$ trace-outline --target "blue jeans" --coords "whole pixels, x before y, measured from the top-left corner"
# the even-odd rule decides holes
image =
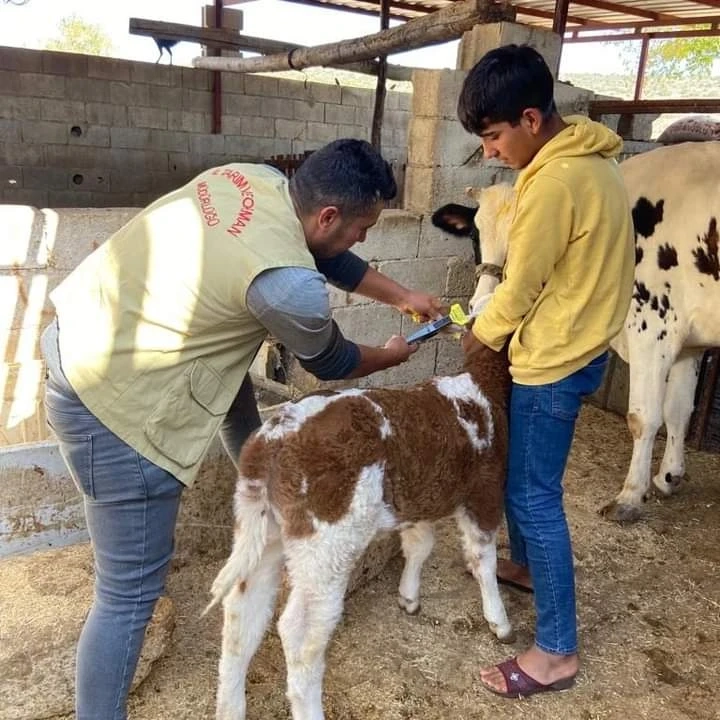
[[[529,569],[533,584],[536,613],[536,645],[544,651],[559,655],[570,655],[577,652],[576,608],[573,557],[569,532],[563,506],[563,477],[578,415],[583,397],[592,393],[600,386],[607,362],[606,352],[584,367],[561,381],[539,386],[512,384],[509,418],[509,456],[506,492],[506,513],[512,561]]]
[[[183,486],[174,476],[139,454],[104,426],[81,402],[63,374],[55,353],[46,353],[48,368],[45,399],[48,422],[57,437],[60,450],[74,481],[84,498],[84,510],[94,556],[96,577],[93,603],[82,630],[77,650],[76,671],[76,720],[125,720],[127,698],[143,642],[145,630],[157,601],[163,591],[174,547],[174,532]],[[236,397],[223,429],[223,439],[233,459],[247,434],[260,423],[249,379]]]

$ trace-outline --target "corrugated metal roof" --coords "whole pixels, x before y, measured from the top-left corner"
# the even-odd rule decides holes
[[[701,35],[720,35],[720,0],[571,0],[569,4],[566,31],[569,40],[580,31],[586,36],[589,32],[612,32],[622,30],[640,32],[675,32],[689,25],[704,24]],[[555,9],[555,0],[516,0],[511,2],[517,13],[516,21],[529,25],[552,28]],[[397,19],[412,19],[446,7],[457,0],[390,0],[390,16]],[[380,0],[289,0],[302,4],[371,13],[380,15]]]

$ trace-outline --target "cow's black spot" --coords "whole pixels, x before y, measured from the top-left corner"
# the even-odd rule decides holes
[[[718,247],[719,239],[716,218],[712,217],[710,220],[707,233],[702,238],[698,237],[698,243],[704,243],[705,247],[700,247],[693,250],[693,254],[695,258],[695,264],[699,272],[712,276],[716,281],[720,279],[720,262],[718,256]]]
[[[644,331],[647,329],[647,324],[645,320],[644,319],[641,325],[641,330]]]
[[[669,270],[670,268],[678,265],[677,250],[673,247],[666,243],[666,244],[658,248],[658,267],[662,270]]]
[[[661,298],[661,303],[664,309],[667,310],[670,308],[670,302],[669,298],[665,293]]]
[[[650,293],[644,283],[642,282],[635,281],[635,285],[636,291],[633,296],[640,306],[648,302],[650,298]]]
[[[656,225],[663,221],[664,200],[660,200],[655,204],[651,203],[646,197],[640,197],[632,211],[633,222],[636,232],[646,238],[653,235]]]
[[[671,285],[669,282],[665,282],[664,285],[669,293],[671,289]]]
[[[666,336],[667,335],[667,331],[663,329],[658,335],[657,338],[658,342],[659,341],[663,340]]]
[[[658,300],[658,296],[653,296],[651,302],[651,308],[653,311],[657,311],[659,306]]]
[[[635,265],[637,265],[642,261],[643,255],[643,248],[637,245],[635,247]]]

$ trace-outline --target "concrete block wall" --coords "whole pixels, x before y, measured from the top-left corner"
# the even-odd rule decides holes
[[[369,139],[374,101],[374,91],[334,84],[311,83],[262,75],[222,74],[222,134],[212,134],[212,73],[204,70],[73,54],[2,47],[0,51],[0,202],[58,208],[142,206],[184,183],[206,167],[233,161],[264,161],[276,155],[304,153],[342,136]],[[387,94],[382,148],[386,158],[401,168],[405,160],[411,94],[393,91]]]

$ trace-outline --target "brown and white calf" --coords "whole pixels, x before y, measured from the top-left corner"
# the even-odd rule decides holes
[[[636,242],[635,290],[623,331],[612,341],[612,347],[629,365],[629,394],[627,422],[633,438],[632,457],[623,488],[614,501],[602,509],[606,515],[620,522],[632,521],[640,517],[642,503],[650,487],[652,451],[656,435],[664,420],[668,434],[663,457],[652,484],[665,496],[677,490],[685,471],[684,442],[693,407],[702,354],[707,348],[720,346],[720,278],[718,218],[720,214],[720,142],[682,143],[657,149],[626,159],[620,166],[632,208]],[[455,205],[439,209],[433,218],[436,224],[450,232],[472,236],[483,262],[502,266],[506,259],[509,223],[485,189],[478,194],[479,209]],[[497,282],[485,276],[479,284],[469,307],[476,307]]]
[[[434,544],[432,522],[453,515],[461,532],[466,563],[479,583],[484,616],[499,640],[512,640],[512,632],[496,581],[496,532],[501,522],[507,451],[507,402],[510,382],[506,352],[495,353],[465,333],[465,372],[456,376],[435,378],[409,388],[356,390],[311,395],[280,410],[246,442],[239,457],[239,477],[234,502],[236,524],[232,554],[212,585],[212,605],[223,599],[224,621],[217,707],[218,720],[245,719],[245,686],[248,667],[272,615],[284,562],[291,591],[278,625],[287,665],[287,692],[294,720],[323,720],[322,687],[326,646],[342,613],[345,591],[352,568],[377,533],[400,530],[405,563],[399,587],[399,605],[410,614],[420,610],[420,571]]]

